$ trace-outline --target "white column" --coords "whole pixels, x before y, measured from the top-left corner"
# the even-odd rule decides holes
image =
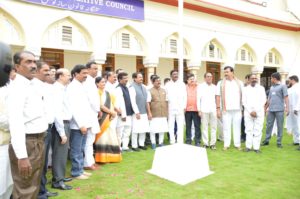
[[[183,61],[183,54],[184,56],[183,48],[184,50],[183,43],[183,0],[178,0],[178,33],[179,37],[178,44],[178,59],[179,77],[179,81],[183,81],[184,70]]]
[[[153,75],[155,71],[155,69],[157,66],[157,64],[144,64],[144,65],[147,70],[147,77],[143,77],[146,78],[147,78],[148,85],[152,84],[151,83],[151,80],[150,79],[151,75]]]
[[[104,52],[94,52],[91,56],[91,58],[90,59],[95,61],[97,63],[98,67],[98,72],[97,76],[101,76],[102,74],[102,64],[104,64],[106,60],[106,53]]]

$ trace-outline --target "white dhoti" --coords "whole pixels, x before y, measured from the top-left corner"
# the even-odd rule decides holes
[[[120,144],[120,147],[122,144],[122,150],[126,150],[129,149],[128,146],[130,138],[130,137],[132,130],[132,116],[127,116],[125,121],[122,121],[121,117],[118,117],[117,124],[116,132],[117,134],[118,140]]]
[[[145,140],[146,132],[150,132],[149,122],[147,114],[140,114],[140,119],[138,119],[137,120],[136,115],[135,113],[132,117],[132,140],[131,138],[132,144],[132,148],[137,148],[138,146],[137,140],[139,142],[139,146],[143,147],[145,144]]]
[[[174,134],[175,120],[177,124],[177,143],[183,143],[183,139],[184,121],[185,119],[183,111],[169,111],[168,121],[169,127],[170,144],[174,144],[175,142],[175,132]]]
[[[166,117],[160,117],[156,118],[152,118],[152,120],[150,122],[150,136],[151,142],[152,144],[156,144],[156,140],[155,135],[157,133],[159,133],[159,144],[161,144],[163,143],[164,135],[165,132],[168,132],[168,122]]]
[[[223,126],[224,140],[224,147],[229,147],[231,142],[231,128],[233,125],[233,132],[234,146],[236,147],[240,147],[241,145],[240,136],[241,138],[241,116],[242,118],[241,111],[239,110],[227,110],[227,111],[222,113]]]
[[[85,155],[84,160],[84,167],[89,167],[94,165],[95,163],[94,157],[93,154],[93,144],[95,140],[95,134],[90,131],[92,130],[88,130],[87,134],[86,145],[84,151]]]
[[[262,136],[262,132],[264,120],[264,118],[263,114],[258,115],[258,117],[256,118],[251,117],[249,113],[245,113],[244,117],[245,121],[245,125],[246,141],[246,148],[251,149],[253,148],[255,150],[259,150]]]
[[[10,198],[13,188],[13,182],[12,178],[11,173],[10,161],[8,153],[8,146],[10,145],[2,145],[4,146],[0,146],[0,163],[1,161],[0,168],[0,199],[6,199]]]

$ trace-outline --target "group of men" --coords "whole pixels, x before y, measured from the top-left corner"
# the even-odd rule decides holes
[[[11,74],[12,67],[16,72],[15,78],[11,76],[9,81],[1,82],[1,126],[1,155],[4,159],[5,170],[1,170],[1,176],[5,174],[5,180],[1,182],[1,198],[9,198],[12,192],[12,198],[46,198],[58,195],[56,192],[49,192],[46,188],[47,179],[46,175],[48,168],[48,157],[49,149],[52,148],[52,178],[51,182],[52,188],[64,190],[71,190],[72,186],[65,184],[73,179],[88,179],[91,173],[84,171],[84,168],[94,168],[96,167],[93,155],[93,144],[95,139],[95,135],[101,131],[98,122],[98,116],[100,112],[100,101],[98,91],[94,79],[97,75],[98,67],[95,62],[90,62],[85,65],[76,65],[71,72],[67,69],[63,68],[56,70],[52,73],[50,67],[47,63],[40,61],[36,61],[36,57],[32,52],[26,51],[17,52],[13,57],[14,66],[11,63],[11,57],[9,49],[5,44],[1,44],[4,48],[6,54],[0,54],[6,56],[6,63],[2,63],[7,76]],[[71,172],[72,178],[65,178],[68,155],[68,151],[70,151],[71,167]],[[1,81],[5,79],[1,75]],[[3,191],[2,187],[6,187]]]
[[[101,116],[99,95],[95,82],[95,78],[98,73],[98,65],[92,61],[84,65],[76,65],[71,72],[63,67],[52,73],[50,67],[47,63],[35,60],[35,55],[28,51],[17,52],[13,57],[14,64],[12,67],[10,51],[6,45],[1,43],[0,63],[1,87],[0,116],[1,182],[0,197],[8,198],[12,192],[12,198],[46,198],[57,195],[46,190],[49,148],[52,148],[52,187],[64,190],[69,190],[73,188],[65,183],[75,178],[81,180],[87,179],[92,175],[84,169],[94,170],[98,169],[93,156],[93,144],[95,140],[95,135],[100,132],[98,120]],[[227,65],[224,69],[224,79],[219,81],[217,85],[213,85],[213,75],[208,72],[204,74],[204,82],[198,85],[193,74],[188,74],[186,85],[178,79],[178,71],[174,70],[170,71],[170,81],[162,87],[160,77],[156,75],[151,76],[151,85],[146,87],[143,83],[143,73],[137,72],[132,74],[133,84],[128,83],[129,75],[123,70],[106,73],[106,90],[116,98],[115,109],[118,115],[117,119],[111,123],[116,130],[120,147],[123,152],[147,150],[145,145],[146,133],[150,133],[151,147],[163,146],[164,138],[164,133],[169,132],[169,144],[184,143],[184,123],[186,127],[186,144],[192,144],[194,138],[195,146],[199,146],[203,140],[202,146],[207,148],[216,149],[217,128],[218,120],[222,121],[222,130],[224,138],[224,151],[228,150],[231,143],[231,129],[233,129],[234,147],[241,151],[241,120],[244,115],[246,138],[246,152],[253,150],[257,153],[261,153],[260,148],[265,112],[267,110],[267,124],[266,137],[262,144],[268,146],[275,118],[278,126],[277,146],[281,149],[284,111],[288,116],[289,131],[293,131],[295,144],[299,144],[299,114],[300,108],[298,76],[290,76],[291,87],[288,92],[287,87],[280,83],[280,73],[274,73],[271,77],[272,84],[267,99],[265,90],[258,82],[256,75],[250,74],[247,86],[234,76],[234,69]],[[71,170],[71,178],[65,178],[68,153],[70,150]],[[17,74],[9,79],[13,67]],[[131,140],[131,149],[128,147]]]

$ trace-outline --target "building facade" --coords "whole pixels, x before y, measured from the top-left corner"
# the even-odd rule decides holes
[[[136,0],[123,0],[124,4],[120,12],[125,12],[125,9],[135,9],[129,3],[136,1],[143,4],[144,19],[140,20],[81,12],[74,11],[70,7],[66,9],[44,5],[52,2],[58,2],[98,4],[110,2],[110,6],[118,6],[117,1],[99,0],[32,0],[39,3],[34,4],[28,0],[1,0],[0,5],[0,40],[10,44],[14,52],[24,49],[32,51],[39,57],[53,66],[70,68],[79,63],[83,64],[92,59],[99,63],[99,68],[103,71],[115,70],[121,67],[130,73],[141,71],[147,76],[146,81],[152,73],[156,73],[162,78],[169,77],[170,70],[178,68],[178,43],[179,35],[178,22],[177,1],[163,0],[142,1]],[[289,75],[300,75],[300,2],[296,0],[233,0],[229,1],[213,0],[184,0],[183,31],[184,71],[195,73],[199,81],[203,81],[203,74],[208,71],[214,74],[216,83],[223,76],[222,69],[224,65],[234,66],[236,76],[242,80],[247,73],[255,73],[259,75],[261,82],[266,88],[270,86],[270,73],[277,71],[283,75],[283,80]]]

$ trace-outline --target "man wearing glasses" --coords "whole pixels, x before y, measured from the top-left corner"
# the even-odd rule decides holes
[[[216,150],[216,138],[217,122],[216,103],[215,99],[216,91],[216,86],[212,83],[213,77],[212,79],[212,75],[210,72],[206,72],[204,75],[205,82],[199,85],[198,92],[198,98],[197,102],[200,102],[200,106],[199,104],[200,109],[199,114],[201,116],[202,122],[202,135],[204,146],[204,147],[208,148],[209,146],[212,150]],[[211,128],[211,135],[210,137],[211,139],[209,143],[208,128],[209,124]]]

